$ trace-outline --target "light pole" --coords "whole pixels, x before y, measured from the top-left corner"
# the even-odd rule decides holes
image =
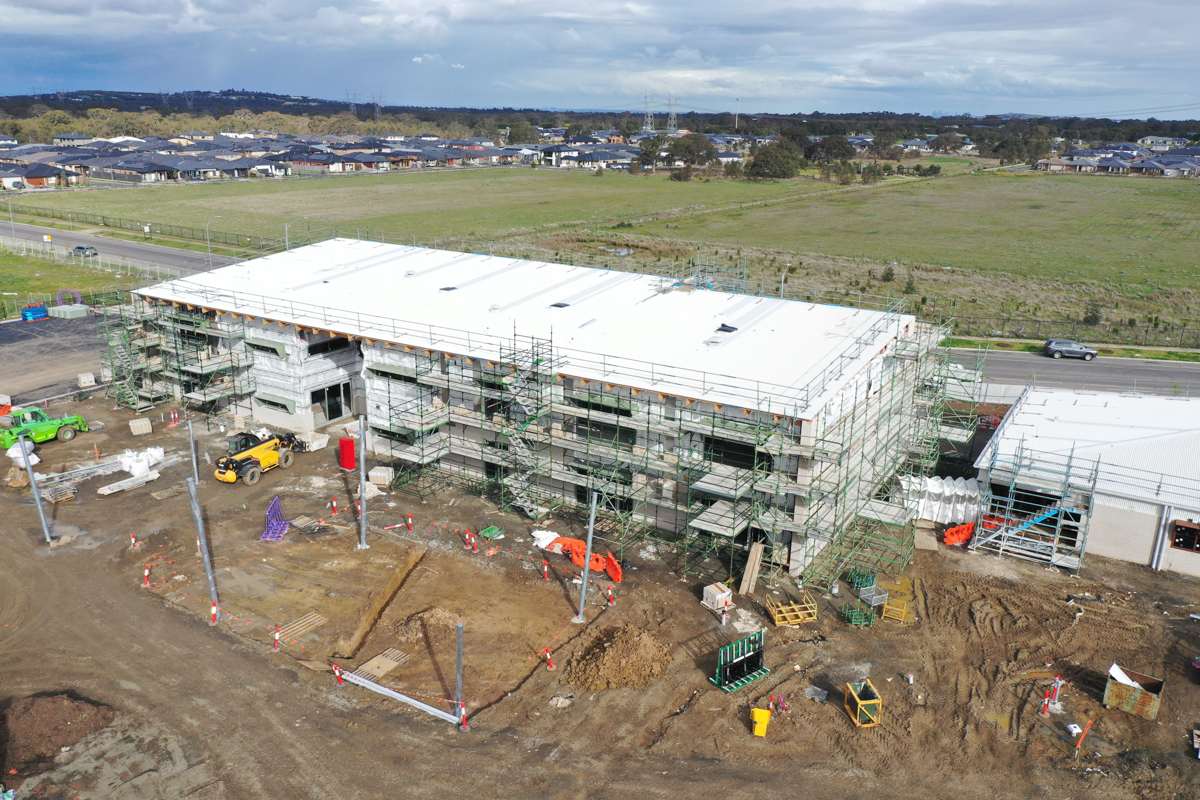
[[[734,129],[735,127],[735,133],[737,132],[738,122],[738,107],[740,103],[740,99],[735,97],[735,124]]]
[[[288,235],[288,230],[290,227],[290,225],[302,220],[307,220],[307,217],[301,217],[285,224],[285,251],[290,250],[290,245]]]
[[[17,237],[15,227],[15,222],[13,217],[12,202],[14,196],[10,195],[7,199],[10,217],[10,224],[12,228],[12,234],[14,241],[14,247],[16,244]]]
[[[219,218],[222,218],[223,215],[217,215],[208,220],[206,224],[206,241],[208,253],[208,265],[210,269],[212,268],[211,247],[211,243],[209,231],[209,227],[212,221]]]

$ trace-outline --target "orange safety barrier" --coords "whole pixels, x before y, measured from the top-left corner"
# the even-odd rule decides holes
[[[568,555],[573,563],[578,567],[583,567],[587,551],[586,543],[578,539],[560,537],[553,540],[548,547],[549,551]],[[593,552],[590,561],[590,569],[599,572],[606,571],[607,560],[604,555]]]
[[[605,571],[610,578],[616,583],[622,583],[623,571],[619,561],[610,552],[606,552]]]
[[[963,543],[970,539],[974,529],[974,524],[968,523],[948,529],[944,535],[944,543],[948,545],[955,545]]]

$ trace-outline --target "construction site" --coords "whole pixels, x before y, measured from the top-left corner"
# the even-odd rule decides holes
[[[634,273],[357,240],[333,239],[120,295],[97,309],[96,386],[9,410],[13,429],[35,407],[63,434],[31,433],[37,448],[17,446],[3,499],[12,532],[1,539],[0,601],[4,782],[21,797],[437,796],[464,791],[496,797],[681,797],[754,788],[764,798],[866,796],[1144,798],[1192,796],[1198,760],[1190,739],[1200,717],[1200,602],[1194,580],[1099,556],[1082,559],[1098,475],[1046,464],[1058,494],[1039,505],[1029,491],[1038,460],[1003,448],[1005,407],[978,403],[979,371],[952,365],[944,341],[953,322],[922,323],[897,300],[762,292],[736,271],[698,263]],[[6,344],[14,374],[37,371]]]

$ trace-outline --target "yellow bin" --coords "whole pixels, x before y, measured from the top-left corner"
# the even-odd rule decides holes
[[[753,724],[753,735],[761,737],[765,737],[767,730],[768,724],[771,718],[771,711],[766,709],[755,708],[751,710],[751,717]]]

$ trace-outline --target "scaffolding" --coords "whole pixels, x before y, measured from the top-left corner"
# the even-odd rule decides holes
[[[1020,441],[1011,455],[1001,455],[999,445],[992,445],[984,491],[981,500],[981,516],[969,545],[971,551],[993,552],[1078,571],[1084,553],[1099,470],[1099,461],[1075,457],[1074,447],[1066,455],[1030,451]]]
[[[162,378],[163,360],[160,352],[161,338],[158,329],[153,323],[155,313],[150,304],[135,294],[99,306],[101,318],[98,330],[103,346],[101,360],[103,380],[108,383],[107,396],[136,413],[145,413],[170,396]]]
[[[168,401],[210,416],[222,414],[253,415],[247,399],[255,389],[251,353],[244,345],[244,323],[220,319],[217,314],[183,306],[150,302],[134,293],[123,301],[100,306],[102,320],[99,329],[104,348],[101,361],[109,385],[108,395],[136,413],[143,413]]]
[[[546,428],[552,421],[552,390],[557,378],[552,341],[531,338],[526,342],[514,341],[514,348],[500,351],[501,363],[508,365],[511,371],[501,379],[511,400],[506,406],[507,415],[497,414],[494,419],[505,446],[501,448],[503,470],[501,480],[506,491],[503,496],[506,506],[518,508],[532,519],[537,519],[549,511],[546,480],[552,476],[552,455]]]
[[[913,554],[912,511],[904,501],[900,477],[927,474],[936,462],[943,432],[948,368],[941,343],[948,330],[904,315],[903,302],[884,298],[802,295],[807,302],[831,302],[872,309],[804,378],[788,386],[557,347],[551,340],[465,331],[289,301],[285,310],[269,297],[226,292],[181,281],[172,282],[170,296],[187,301],[150,306],[152,317],[136,323],[156,335],[162,384],[193,404],[234,404],[256,389],[248,350],[229,312],[359,340],[374,448],[395,464],[395,486],[427,498],[453,484],[540,519],[550,512],[583,516],[592,492],[602,496],[597,534],[621,557],[637,542],[658,541],[670,545],[676,568],[688,574],[738,575],[753,544],[763,544],[762,571],[771,576],[787,570],[813,585],[829,584],[848,568],[903,569]],[[662,280],[659,291],[752,293],[743,268],[695,261]],[[154,371],[128,357],[129,343],[115,324],[109,359],[145,384]]]

